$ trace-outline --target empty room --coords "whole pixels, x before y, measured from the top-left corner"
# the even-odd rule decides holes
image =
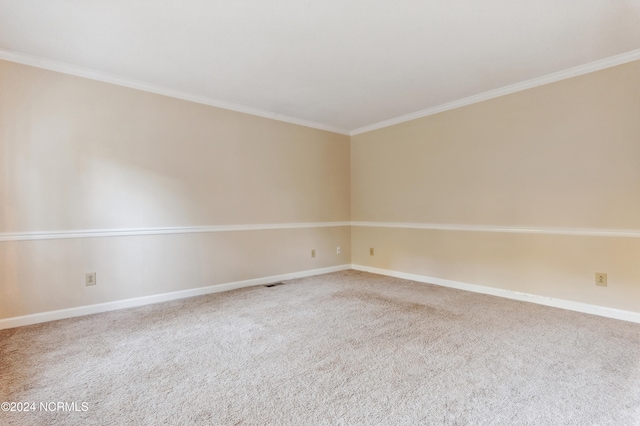
[[[0,425],[640,425],[640,0],[429,1],[0,0]]]

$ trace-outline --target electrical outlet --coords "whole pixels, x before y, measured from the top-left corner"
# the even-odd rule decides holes
[[[374,248],[370,248],[370,256],[374,256]]]
[[[86,286],[91,286],[96,285],[96,273],[94,272],[90,273],[87,273],[85,278],[85,282]]]
[[[605,273],[595,273],[596,281],[596,285],[599,286],[607,286],[607,274]]]
[[[336,250],[336,253],[339,254],[341,253],[341,247],[338,246]]]
[[[316,257],[316,251],[317,250],[313,249],[311,251],[311,257],[314,258]]]

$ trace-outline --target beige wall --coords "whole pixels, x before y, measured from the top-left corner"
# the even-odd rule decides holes
[[[631,63],[352,137],[265,119],[21,65],[0,61],[0,234],[48,231],[311,222],[361,221],[555,228],[640,229],[640,62]],[[338,227],[0,242],[0,319],[10,317],[351,263],[453,280],[640,312],[640,239],[342,226]],[[594,272],[608,272],[609,287],[594,286]],[[97,271],[98,286],[85,287],[83,274]],[[313,260],[308,253],[313,247],[319,255]]]
[[[3,175],[0,184],[0,198],[3,202],[0,232],[196,225],[338,221],[349,220],[349,137],[225,110],[90,80],[0,61],[0,139],[3,155]]]
[[[350,227],[320,228],[226,232],[68,239],[31,241],[0,242],[0,305],[1,319],[28,314],[185,290],[201,287],[328,267],[350,263]],[[97,271],[98,285],[85,287],[84,272]],[[310,248],[316,248],[317,257],[311,259]],[[335,246],[341,246],[343,252],[337,256]]]
[[[352,137],[352,220],[361,221],[557,228],[640,229],[640,61],[623,65]],[[353,262],[357,264],[501,288],[640,312],[640,239],[518,234],[353,227]],[[594,272],[608,272],[609,286],[603,289],[594,285]],[[376,247],[376,256],[369,256],[368,247]]]
[[[8,62],[0,61],[0,233],[218,225],[348,221],[350,216],[350,139],[346,136],[252,116]],[[54,240],[0,242],[0,318],[116,300],[350,263],[350,227],[324,228]],[[97,271],[98,286],[84,287],[84,273]],[[319,256],[310,258],[310,249],[315,248]],[[336,245],[343,248],[341,256],[336,254]]]

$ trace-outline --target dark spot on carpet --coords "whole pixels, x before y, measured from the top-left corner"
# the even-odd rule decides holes
[[[378,293],[354,290],[347,290],[333,293],[331,297],[335,299],[353,299],[368,303],[376,304],[386,309],[408,313],[413,313],[423,315],[437,316],[446,319],[454,319],[462,316],[440,308],[425,304],[398,299],[385,296]]]

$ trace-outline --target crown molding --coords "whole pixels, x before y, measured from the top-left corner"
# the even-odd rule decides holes
[[[328,125],[246,106],[168,88],[120,76],[44,58],[6,50],[0,50],[0,59],[48,70],[112,84],[152,93],[237,112],[311,128],[322,130],[345,135],[350,135],[348,130]]]
[[[582,65],[468,97],[355,129],[349,130],[268,111],[254,108],[168,88],[53,60],[11,51],[0,49],[0,60],[4,60],[121,86],[219,108],[288,123],[345,135],[353,136],[387,127],[495,98],[608,68],[640,59],[640,49],[638,49]]]
[[[597,228],[586,229],[570,228],[519,227],[505,226],[468,225],[456,224],[418,223],[390,222],[377,222],[353,221],[350,225],[360,227],[391,228],[411,229],[434,230],[480,232],[504,233],[527,234],[556,235],[588,236],[595,237],[617,237],[640,238],[640,230],[601,229]]]
[[[640,49],[636,49],[625,53],[606,58],[593,62],[550,74],[475,95],[426,109],[352,130],[349,135],[353,136],[387,127],[450,110],[473,104],[510,94],[563,80],[601,70],[637,60],[640,60]]]
[[[256,224],[199,226],[148,228],[103,229],[32,232],[10,233],[0,233],[0,242],[7,241],[44,240],[78,238],[114,237],[129,236],[158,235],[171,234],[205,233],[218,232],[245,231],[320,228],[350,226],[351,222],[346,221],[342,222],[323,222],[301,223]]]

